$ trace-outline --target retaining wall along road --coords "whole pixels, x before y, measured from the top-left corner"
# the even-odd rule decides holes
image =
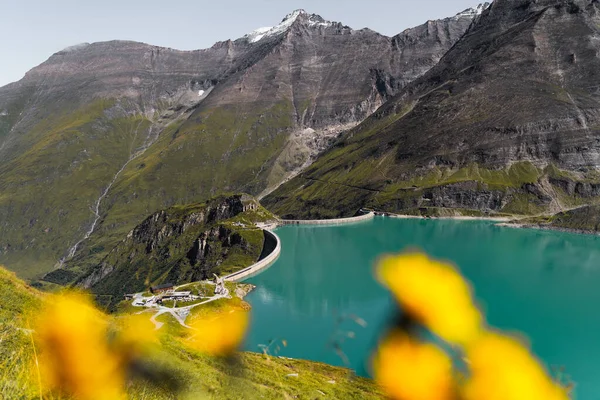
[[[229,275],[224,278],[227,281],[238,282],[248,278],[254,275],[273,264],[277,259],[281,252],[281,242],[278,236],[274,233],[270,231],[265,229],[264,232],[266,241],[271,240],[275,241],[275,246],[272,252],[261,260],[251,266],[244,269],[236,272]]]

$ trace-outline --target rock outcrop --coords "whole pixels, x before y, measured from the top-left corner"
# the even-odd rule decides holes
[[[127,292],[143,291],[151,285],[167,282],[178,284],[212,278],[213,274],[229,273],[246,267],[257,261],[263,248],[264,237],[262,231],[251,222],[256,217],[263,219],[272,217],[262,208],[244,212],[245,201],[241,195],[227,197],[219,197],[202,204],[176,207],[158,212],[149,217],[129,233],[98,265],[77,281],[76,285],[103,295],[121,295]],[[47,275],[44,279],[65,285],[70,282],[59,281],[64,277],[64,269],[60,269]]]

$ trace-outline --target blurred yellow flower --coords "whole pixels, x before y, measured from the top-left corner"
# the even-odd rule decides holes
[[[190,323],[193,333],[185,339],[184,343],[189,346],[197,350],[213,355],[226,355],[230,354],[236,350],[244,339],[245,333],[249,324],[249,312],[236,309],[230,309],[213,316],[196,319]]]
[[[89,298],[79,293],[68,293],[49,298],[37,321],[36,330],[38,343],[40,350],[40,368],[45,388],[61,391],[82,400],[124,399],[123,387],[124,375],[118,358],[111,354],[108,348],[107,337],[108,319],[94,307]]]
[[[452,266],[430,259],[425,254],[413,253],[404,255],[384,257],[379,263],[378,274],[380,281],[390,289],[397,299],[403,310],[442,338],[450,342],[465,344],[477,338],[482,328],[482,318],[472,299],[470,287]]]
[[[123,363],[126,364],[134,358],[143,356],[153,349],[155,345],[159,344],[156,328],[147,315],[138,314],[140,315],[130,315],[120,318],[117,322],[117,331],[111,344],[111,349],[121,358]]]
[[[515,339],[497,334],[490,333],[485,335],[468,348],[467,353],[472,375],[465,388],[465,400],[538,400],[566,400],[568,397],[564,389],[554,383],[534,357]]]
[[[389,397],[396,400],[447,400],[454,399],[455,390],[453,386],[452,365],[450,358],[438,347],[429,343],[421,343],[402,332],[393,332],[381,344],[373,361],[373,366],[375,379],[384,389]]]

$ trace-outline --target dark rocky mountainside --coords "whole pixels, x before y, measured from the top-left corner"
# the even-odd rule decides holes
[[[21,81],[0,88],[0,261],[25,277],[34,277],[59,265],[79,274],[101,261],[126,233],[152,213],[173,205],[201,202],[223,191],[266,194],[313,162],[341,131],[359,123],[405,86],[434,66],[478,17],[478,10],[468,10],[458,16],[428,23],[390,38],[367,29],[356,30],[302,11],[293,12],[274,28],[256,31],[240,39],[221,42],[206,50],[180,51],[137,43],[119,41],[78,45],[55,54],[46,62],[30,71]]]
[[[472,214],[494,212],[534,215],[557,212],[597,201],[600,187],[600,29],[600,2],[593,0],[496,0],[475,22],[457,44],[425,75],[408,85],[361,125],[344,135],[333,147],[299,177],[289,182],[266,199],[264,203],[283,216],[306,217],[332,217],[352,214],[361,206],[406,213],[434,213],[438,209],[449,209],[453,212]]]
[[[600,234],[600,206],[584,206],[575,209],[559,213],[551,217],[544,221],[531,221],[532,224],[537,227],[563,230],[575,232]]]
[[[212,199],[206,203],[175,207],[155,213],[136,227],[94,268],[77,281],[77,285],[92,290],[95,294],[121,296],[127,292],[137,292],[146,290],[152,285],[167,282],[179,284],[212,278],[213,274],[228,274],[249,266],[258,260],[263,248],[264,234],[254,223],[274,219],[269,212],[260,207],[256,200],[248,196],[236,195],[227,197],[219,197]],[[60,269],[47,275],[46,279],[61,284],[67,284],[77,276],[64,269]],[[256,206],[251,211],[249,205]]]

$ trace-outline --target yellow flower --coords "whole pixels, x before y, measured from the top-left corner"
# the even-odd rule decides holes
[[[464,344],[473,340],[480,334],[482,323],[482,318],[480,313],[473,303],[470,287],[456,270],[449,265],[431,259],[423,254],[414,253],[397,256],[388,256],[379,263],[378,273],[380,281],[390,289],[395,296],[405,312],[447,341]]]
[[[150,320],[148,315],[130,315],[119,319],[116,333],[112,343],[111,350],[118,354],[124,364],[126,364],[133,359],[141,357],[151,351],[155,345],[159,343],[154,324]]]
[[[226,355],[235,351],[241,343],[243,339],[249,323],[249,316],[248,312],[235,309],[230,309],[211,317],[194,320],[190,325],[194,332],[186,339],[184,343],[191,347],[203,352],[213,355]]]
[[[538,400],[567,400],[566,392],[552,381],[535,358],[515,339],[497,334],[490,333],[485,335],[468,348],[467,354],[472,376],[465,388],[465,400]]]
[[[111,400],[124,398],[123,389],[124,374],[119,364],[119,359],[110,353],[106,339],[108,323],[107,318],[94,308],[89,298],[81,294],[70,293],[56,296],[50,299],[41,312],[36,327],[37,338],[40,351],[40,365],[45,387],[67,393],[81,400]]]
[[[454,398],[455,391],[453,386],[452,365],[450,358],[438,347],[429,343],[421,343],[401,332],[395,332],[383,341],[374,359],[373,366],[375,379],[384,389],[390,398],[400,400],[449,400]]]

